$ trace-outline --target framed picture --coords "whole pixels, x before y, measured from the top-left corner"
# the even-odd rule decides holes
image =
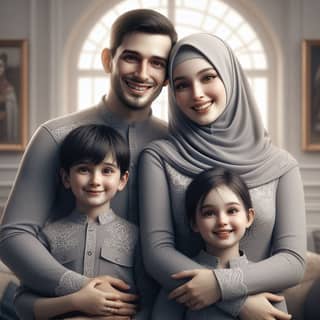
[[[28,55],[27,40],[0,40],[0,151],[23,151],[27,142],[27,125],[28,119],[27,115],[28,103]]]
[[[306,151],[320,151],[320,40],[303,40],[302,45],[302,148]]]

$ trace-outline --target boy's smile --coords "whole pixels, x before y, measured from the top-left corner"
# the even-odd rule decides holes
[[[97,218],[95,217],[110,208],[110,201],[117,191],[121,191],[125,186],[127,181],[128,175],[127,173],[121,177],[119,168],[110,154],[101,163],[97,164],[84,162],[75,165],[71,167],[69,174],[65,173],[63,175],[64,184],[66,188],[71,188],[76,200],[76,206],[79,211],[86,214],[92,218]]]

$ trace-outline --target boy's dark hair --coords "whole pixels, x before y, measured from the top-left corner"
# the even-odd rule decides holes
[[[105,125],[83,125],[73,130],[66,136],[61,145],[60,150],[60,166],[67,172],[69,172],[71,167],[83,162],[98,164],[102,162],[108,154],[112,155],[118,166],[120,168],[121,176],[129,169],[130,159],[130,152],[126,142],[123,138],[117,131],[110,127]]]
[[[242,201],[247,211],[252,207],[252,202],[249,191],[247,186],[241,177],[235,173],[231,171],[221,168],[213,168],[206,170],[197,175],[187,188],[185,197],[186,213],[188,220],[192,226],[195,222],[195,218],[197,209],[202,203],[207,195],[212,189],[216,189],[220,186],[226,186],[232,190]]]
[[[113,24],[111,29],[110,42],[110,50],[113,57],[117,49],[121,44],[125,36],[131,33],[136,32],[141,32],[145,33],[167,35],[171,38],[172,46],[177,42],[177,34],[173,25],[168,18],[156,11],[148,9],[135,9],[127,12],[118,17]]]

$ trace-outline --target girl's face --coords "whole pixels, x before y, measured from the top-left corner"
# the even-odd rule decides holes
[[[69,173],[62,171],[62,177],[65,188],[71,188],[76,200],[77,209],[83,213],[95,215],[102,213],[109,208],[111,199],[113,198],[117,191],[121,191],[125,186],[127,181],[128,175],[127,173],[121,176],[119,167],[110,154],[100,164],[88,163],[80,163],[71,167]]]
[[[181,111],[192,121],[199,125],[208,125],[214,122],[222,113],[226,107],[226,93],[224,85],[215,69],[207,60],[199,58],[188,60],[177,65],[173,72],[173,79],[174,91],[177,104]]]
[[[193,230],[200,233],[206,244],[206,251],[216,256],[220,256],[226,250],[231,251],[234,255],[238,255],[239,249],[239,242],[244,235],[248,227],[253,223],[254,215],[253,209],[246,210],[243,203],[235,193],[231,189],[226,186],[221,186],[210,191],[205,198],[202,203],[200,203],[197,209]]]

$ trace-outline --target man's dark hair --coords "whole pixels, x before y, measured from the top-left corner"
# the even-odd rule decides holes
[[[117,49],[121,44],[125,36],[131,33],[136,32],[140,32],[152,34],[168,35],[170,38],[173,46],[177,41],[177,34],[173,25],[168,18],[156,11],[148,9],[135,9],[127,12],[118,17],[113,24],[111,29],[110,44],[110,50],[113,57]]]
[[[69,172],[71,167],[84,162],[98,164],[102,162],[107,155],[111,154],[116,162],[121,172],[121,176],[129,169],[130,159],[130,152],[126,142],[123,138],[117,131],[110,127],[105,125],[83,125],[73,130],[66,136],[61,145],[60,150],[60,166],[67,172]]]

